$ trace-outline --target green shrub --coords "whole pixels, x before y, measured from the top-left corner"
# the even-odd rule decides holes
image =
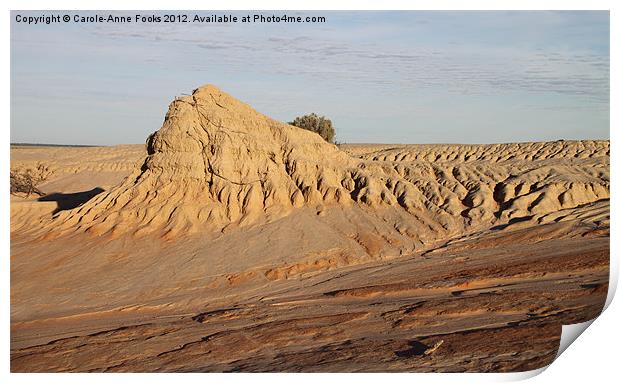
[[[335,131],[332,125],[331,121],[323,116],[319,116],[314,113],[310,113],[312,114],[296,117],[294,121],[288,123],[299,128],[300,128],[314,132],[318,134],[326,141],[332,144],[335,136]]]

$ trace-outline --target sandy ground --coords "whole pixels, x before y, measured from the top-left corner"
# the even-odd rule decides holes
[[[188,99],[173,102],[163,128],[143,145],[80,148],[58,147],[11,147],[11,168],[27,168],[43,162],[55,172],[40,188],[46,196],[11,196],[11,370],[16,371],[522,371],[549,365],[557,351],[562,325],[595,318],[603,307],[607,292],[609,255],[609,141],[592,141],[480,145],[331,145],[264,118],[210,87]],[[203,114],[213,127],[202,125]],[[268,139],[246,138],[255,133]]]

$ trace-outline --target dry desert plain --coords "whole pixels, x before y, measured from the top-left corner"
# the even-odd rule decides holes
[[[567,141],[481,145],[330,145],[316,134],[272,120],[209,84],[172,101],[162,127],[143,144],[108,147],[11,147],[11,168],[24,169],[42,162],[54,172],[39,188],[46,195],[11,195],[11,368],[13,372],[124,371],[302,371],[306,372],[393,371],[525,371],[548,365],[557,353],[562,325],[596,318],[606,299],[609,269],[609,141]]]

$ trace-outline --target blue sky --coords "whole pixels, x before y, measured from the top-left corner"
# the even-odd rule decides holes
[[[43,12],[12,12],[11,41],[11,142],[107,145],[144,142],[147,135],[160,128],[169,103],[174,97],[210,82],[269,116],[284,121],[313,111],[333,119],[338,142],[410,143],[480,143],[574,139],[609,139],[609,12],[584,12],[468,11],[348,12],[303,12],[299,14],[327,16],[326,24],[77,24],[27,25],[15,22],[15,15],[39,15]],[[187,14],[223,14],[228,12],[191,12]],[[114,12],[118,15],[133,15],[137,12]],[[241,17],[249,12],[234,12]],[[92,12],[71,12],[86,15]]]

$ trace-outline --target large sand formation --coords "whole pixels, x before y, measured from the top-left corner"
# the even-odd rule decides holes
[[[88,148],[12,147],[11,167],[31,167],[39,161],[54,170],[54,176],[40,186],[46,197],[11,197],[11,369],[15,371],[507,371],[539,368],[555,357],[562,324],[592,320],[601,310],[607,290],[609,250],[609,141],[572,141],[487,145],[335,145],[325,143],[318,135],[272,120],[210,85],[172,102],[161,129],[149,137],[146,145]]]
[[[356,203],[376,208],[391,207],[407,212],[406,219],[395,223],[396,230],[420,237],[422,241],[460,232],[468,228],[510,220],[536,218],[539,222],[559,218],[551,213],[609,198],[608,142],[557,142],[433,148],[413,153],[404,148],[388,148],[378,152],[352,156],[325,142],[316,134],[270,119],[213,86],[208,85],[197,89],[189,96],[177,98],[171,103],[162,128],[147,139],[147,158],[120,185],[90,201],[78,209],[59,214],[53,226],[56,231],[85,230],[97,235],[127,233],[138,235],[156,233],[168,239],[203,230],[220,230],[230,226],[250,224],[260,219],[268,221],[287,215],[291,210],[305,205],[328,209],[330,205]]]

